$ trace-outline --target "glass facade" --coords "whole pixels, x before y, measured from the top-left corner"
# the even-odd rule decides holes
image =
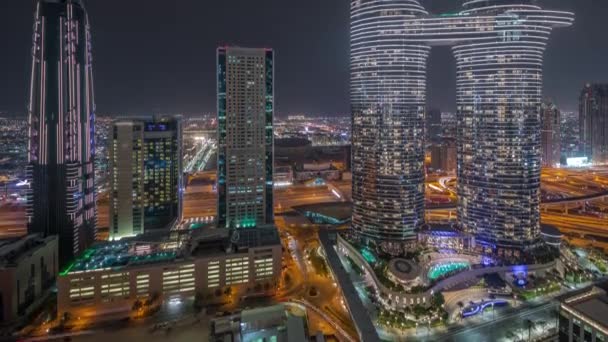
[[[500,247],[521,249],[534,245],[540,235],[541,100],[543,55],[552,29],[572,25],[573,13],[545,10],[527,0],[481,0],[465,1],[461,12],[432,17],[414,0],[393,1],[353,0],[351,4],[351,101],[353,117],[353,228],[364,237],[380,240],[398,241],[413,238],[414,232],[423,222],[423,148],[422,121],[425,103],[426,60],[431,45],[451,45],[457,64],[457,130],[458,216],[461,227],[476,236],[478,242],[493,249]]]
[[[579,120],[580,126],[579,130],[580,134],[581,153],[588,158],[594,163],[604,163],[608,162],[608,84],[587,84],[581,93],[579,107]]]
[[[38,0],[35,11],[28,113],[29,117],[28,166],[26,171],[30,184],[27,196],[27,208],[28,230],[32,233],[59,236],[59,262],[63,266],[94,241],[96,219],[94,177],[94,124],[95,118],[90,27],[87,13],[79,0],[52,1]]]
[[[110,176],[111,190],[110,203],[110,239],[114,240],[137,235],[150,230],[167,228],[176,221],[181,221],[182,213],[182,130],[181,117],[162,117],[151,119],[138,119],[118,120],[114,122],[112,146],[110,150]]]
[[[542,126],[541,141],[542,166],[546,167],[560,166],[561,154],[561,113],[555,104],[548,102],[542,103],[541,112],[541,124]]]
[[[217,81],[218,105],[218,222],[220,227],[235,228],[248,228],[274,223],[273,206],[273,126],[274,102],[274,55],[272,50],[231,47],[222,47],[217,50],[218,77]]]
[[[144,122],[144,177],[143,181],[144,201],[144,225],[146,230],[157,229],[164,229],[177,220],[181,220],[182,212],[182,126],[181,119],[177,117],[167,117]]]
[[[465,231],[475,234],[477,241],[493,249],[504,248],[524,249],[533,246],[540,236],[541,113],[543,64],[544,53],[552,28],[572,25],[573,13],[544,10],[528,1],[499,0],[465,1],[461,29],[470,35],[454,41],[453,51],[457,64],[457,96],[458,208],[459,223]]]
[[[428,14],[416,0],[391,1],[378,0],[351,0],[351,87],[352,135],[352,191],[353,203],[352,228],[363,238],[377,243],[411,241],[415,239],[415,231],[424,224],[424,125],[426,81],[426,65],[430,47],[425,44],[406,41],[402,31],[408,20]]]

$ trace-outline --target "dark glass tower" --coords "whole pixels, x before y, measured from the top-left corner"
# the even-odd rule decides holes
[[[94,176],[94,128],[95,112],[92,68],[91,37],[88,17],[81,0],[38,0],[35,13],[32,55],[29,111],[28,176],[31,185],[28,194],[28,230],[32,233],[59,236],[59,262],[63,265],[85,249],[94,240],[96,218]]]
[[[273,206],[273,125],[274,103],[274,52],[270,49],[258,49],[234,47],[222,47],[217,50],[218,139],[218,212],[217,217],[219,227],[235,228],[239,229],[274,224]]]
[[[608,84],[587,84],[581,92],[579,107],[580,138],[581,152],[592,160],[593,163],[608,163]]]
[[[541,105],[541,124],[542,122],[541,139],[542,165],[545,167],[553,167],[560,164],[561,154],[561,112],[554,103],[546,102]]]

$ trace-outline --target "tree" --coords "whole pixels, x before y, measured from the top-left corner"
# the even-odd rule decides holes
[[[431,301],[432,306],[438,308],[442,307],[445,303],[445,299],[442,293],[438,292],[437,292],[432,296]]]
[[[528,341],[531,341],[531,332],[535,324],[532,320],[528,319],[526,319],[525,322],[525,324],[528,330]]]

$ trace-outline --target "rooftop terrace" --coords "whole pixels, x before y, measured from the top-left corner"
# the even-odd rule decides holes
[[[72,273],[102,270],[118,268],[128,266],[142,265],[161,262],[170,261],[177,257],[177,250],[151,250],[139,249],[132,244],[127,242],[115,242],[94,246],[88,249],[76,260],[65,268],[60,274],[62,276]]]

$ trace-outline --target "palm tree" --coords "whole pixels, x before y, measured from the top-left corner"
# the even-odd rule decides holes
[[[535,327],[535,323],[531,320],[530,319],[526,319],[525,322],[525,324],[528,330],[528,341],[531,341],[531,332],[534,327]]]

